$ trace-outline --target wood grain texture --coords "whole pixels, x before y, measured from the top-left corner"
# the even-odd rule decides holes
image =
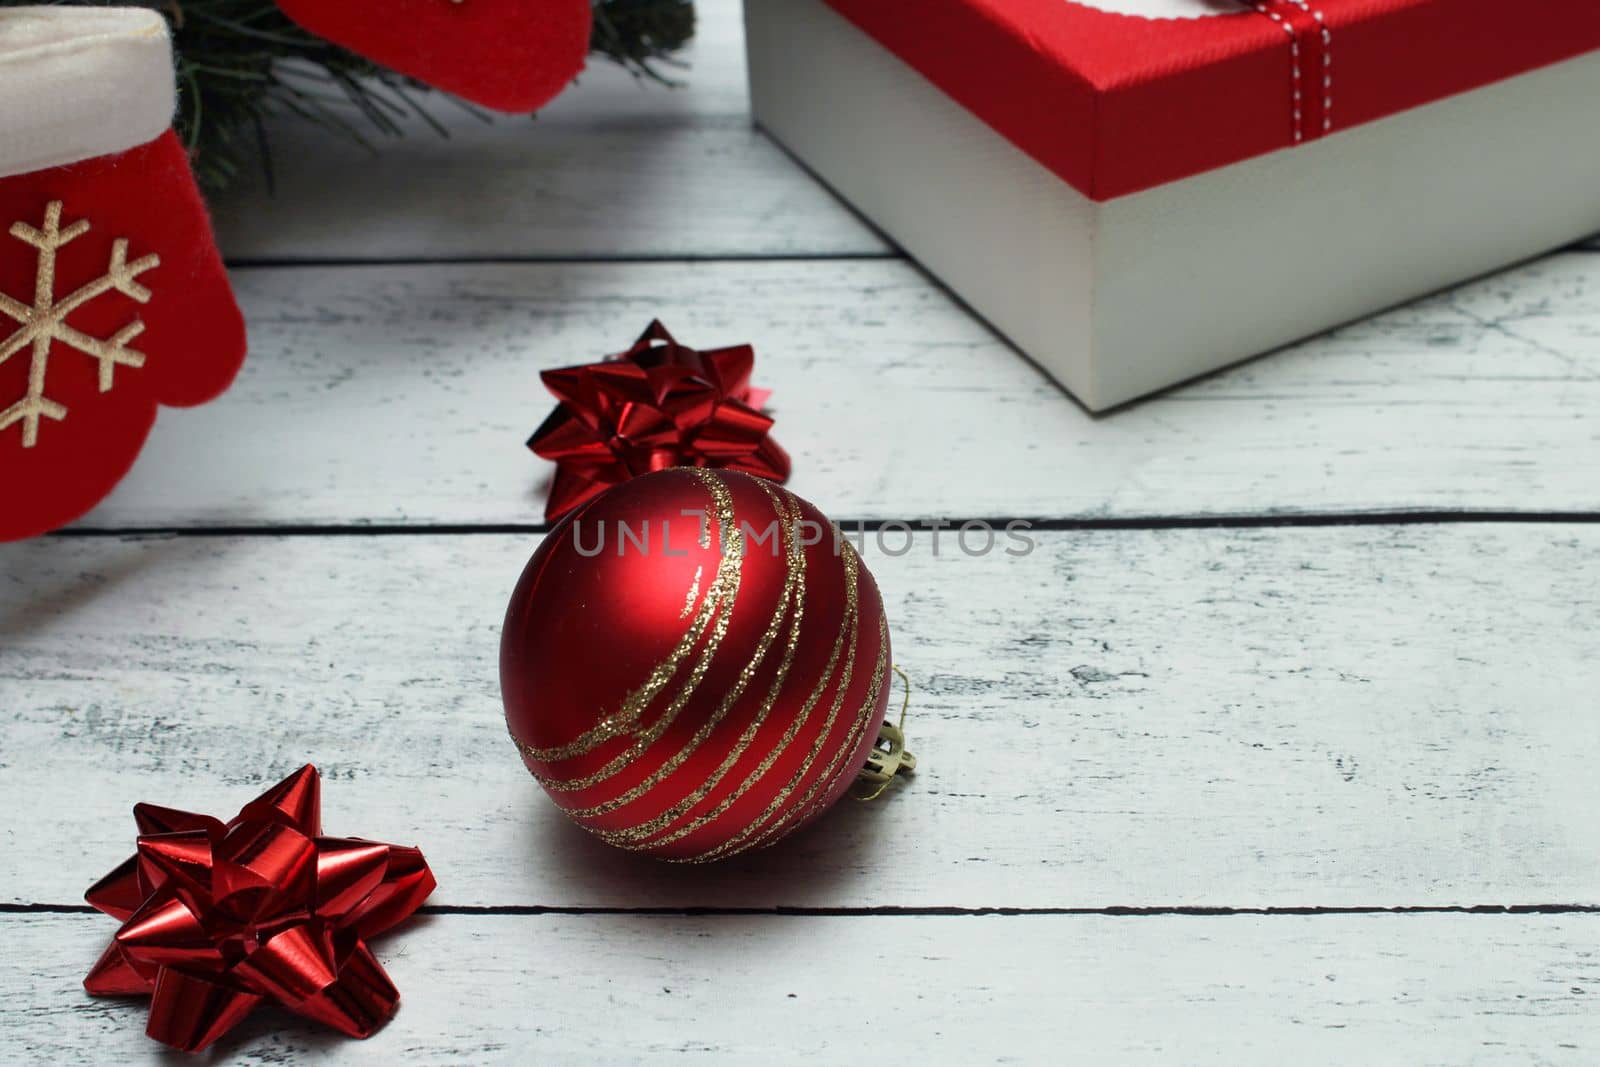
[[[218,1050],[233,1061],[633,1063],[674,1055],[725,1062],[1595,1063],[1598,915],[464,915],[451,907],[857,909],[1405,907],[1600,903],[1600,724],[1591,713],[1600,643],[1600,525],[1459,525],[1042,532],[1031,556],[966,558],[947,533],[941,555],[865,550],[894,621],[897,658],[917,681],[911,731],[923,774],[877,806],[849,804],[783,847],[707,870],[665,867],[610,850],[565,822],[524,772],[503,729],[494,670],[502,606],[536,536],[104,537],[0,546],[0,825],[10,905],[66,905],[131,850],[136,799],[226,814],[305,759],[323,766],[329,830],[422,845],[442,882],[433,913],[379,944],[406,998],[396,1021],[361,1044],[264,1012]],[[536,371],[619,349],[655,314],[693,344],[755,342],[802,493],[844,520],[986,515],[1142,521],[1167,516],[1600,509],[1600,254],[1561,255],[1355,325],[1101,419],[1088,417],[906,262],[815,258],[890,255],[882,240],[749,126],[735,0],[700,0],[705,23],[688,88],[668,93],[599,66],[535,122],[452,119],[449,142],[419,130],[373,159],[314,130],[278,127],[279,198],[245,182],[218,210],[227,251],[244,260],[801,256],[809,261],[478,264],[237,270],[254,349],[240,385],[214,406],[163,415],[140,466],[87,524],[91,528],[537,523],[547,471],[521,444],[550,406]],[[143,1006],[88,999],[78,983],[115,925],[103,916],[0,913],[0,1059],[36,1062],[170,1061],[143,1037]]]
[[[1140,919],[1088,916],[945,918],[451,916],[423,918],[379,942],[378,951],[404,995],[398,1016],[368,1042],[350,1041],[271,1010],[261,1010],[215,1048],[231,1062],[445,1063],[480,1062],[643,1063],[671,1055],[707,1062],[1110,1063],[1263,1064],[1587,1064],[1600,1054],[1593,1004],[1600,981],[1596,916],[1396,916]],[[171,1063],[143,1034],[143,1004],[89,999],[78,984],[115,925],[99,916],[0,917],[9,950],[0,957],[0,1013],[23,1024],[14,1052],[32,1062]]]
[[[459,905],[668,906],[1348,906],[1600,903],[1600,722],[1592,713],[1593,664],[1600,660],[1600,526],[1489,526],[1040,533],[1032,555],[964,557],[947,533],[940,552],[887,557],[869,539],[864,556],[883,587],[899,662],[917,682],[910,730],[924,767],[913,785],[873,807],[850,803],[784,847],[710,868],[670,868],[610,849],[565,822],[524,771],[504,730],[495,669],[502,609],[535,537],[285,537],[49,540],[0,548],[0,794],[46,816],[11,820],[5,842],[12,869],[0,900],[69,903],[132,848],[131,803],[144,800],[229,815],[258,790],[309,759],[324,768],[329,831],[422,845],[440,873],[439,903]]]
[[[701,29],[677,90],[642,82],[601,59],[535,120],[501,116],[489,124],[437,97],[427,104],[450,134],[442,138],[419,119],[408,120],[404,139],[377,138],[375,150],[292,118],[271,125],[276,192],[253,170],[215,203],[219,236],[228,257],[257,260],[440,259],[475,257],[709,256],[887,254],[888,244],[751,126],[739,0],[699,0]]]
[[[1600,510],[1600,256],[1569,253],[1365,321],[1102,418],[1091,418],[912,267],[899,262],[502,265],[247,270],[235,275],[253,329],[253,353],[236,388],[215,403],[192,411],[164,411],[137,468],[85,525],[107,528],[165,525],[539,522],[550,468],[522,446],[554,403],[538,383],[538,369],[592,360],[624,346],[657,314],[688,344],[755,343],[759,383],[775,388],[776,437],[796,456],[794,488],[837,518],[1000,515],[1071,517],[1359,512],[1390,509]]]

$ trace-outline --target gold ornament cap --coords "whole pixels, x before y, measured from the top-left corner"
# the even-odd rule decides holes
[[[906,690],[899,723],[884,721],[879,728],[877,741],[868,754],[865,765],[857,775],[857,784],[870,790],[859,798],[871,801],[882,795],[898,777],[914,775],[917,765],[917,757],[907,749],[904,726],[910,698],[910,682],[906,674],[897,666],[891,667],[901,679]]]

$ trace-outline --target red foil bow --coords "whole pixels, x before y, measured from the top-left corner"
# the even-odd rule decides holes
[[[135,805],[139,851],[88,891],[87,902],[124,923],[83,984],[93,995],[152,995],[148,1036],[188,1052],[206,1048],[266,1000],[357,1037],[366,1038],[395,1012],[400,994],[365,942],[411,916],[437,884],[419,850],[358,839],[323,837],[320,822],[320,778],[309,764],[245,806],[231,822],[148,804]]]
[[[547,520],[554,521],[611,487],[636,476],[670,467],[690,466],[731,469],[782,482],[790,476],[790,456],[768,435],[774,420],[759,410],[771,393],[750,387],[755,351],[748,345],[700,352],[678,343],[658,320],[653,322],[631,349],[598,363],[544,371],[540,378],[561,402],[527,443],[535,453],[558,464],[546,511]]]

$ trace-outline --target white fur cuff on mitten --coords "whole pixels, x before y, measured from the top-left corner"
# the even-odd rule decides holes
[[[119,152],[156,139],[171,125],[175,97],[172,51],[165,20],[159,13],[143,8],[89,8],[32,6],[0,9],[0,178]]]

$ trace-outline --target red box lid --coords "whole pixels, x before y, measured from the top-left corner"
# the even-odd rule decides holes
[[[1194,0],[1196,12],[1224,10],[1197,18],[1151,18],[1105,11],[1070,0],[826,0],[831,6],[1029,154],[1093,200],[1111,199],[1294,145],[1600,48],[1600,2],[1589,0],[1266,0],[1258,3]]]

